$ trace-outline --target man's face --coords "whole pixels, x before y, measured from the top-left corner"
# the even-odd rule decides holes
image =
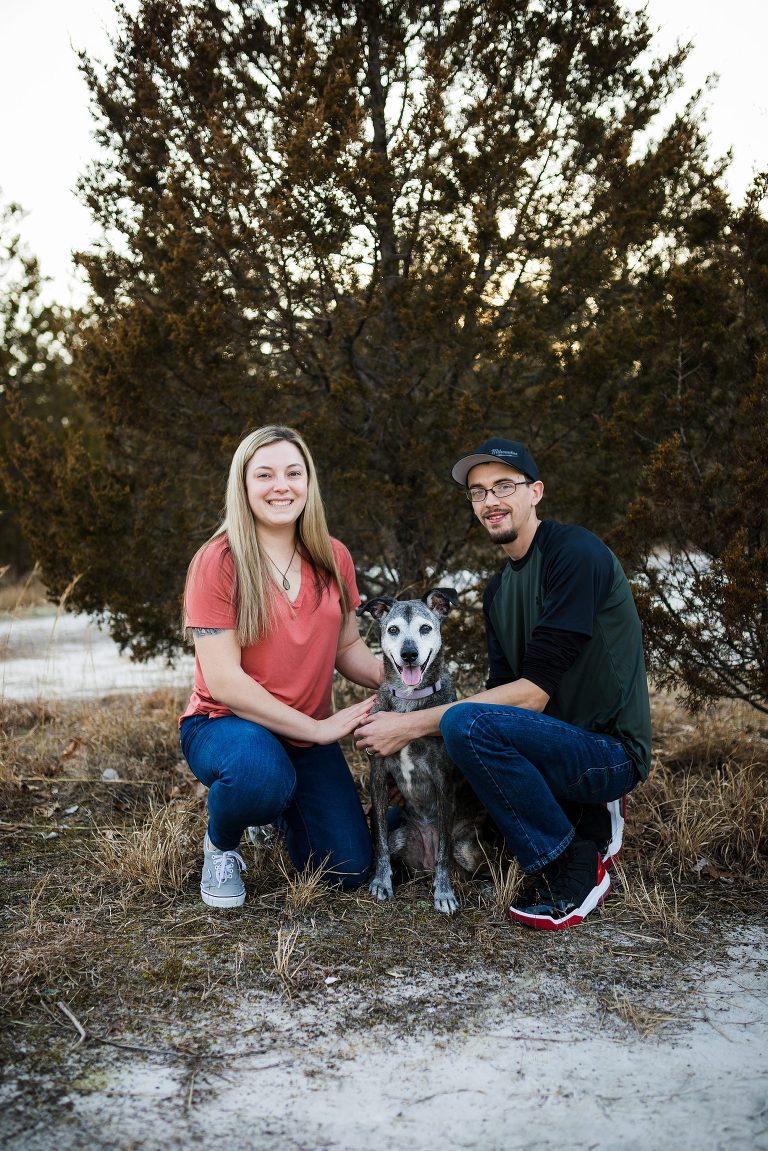
[[[505,464],[488,462],[476,465],[468,474],[467,483],[468,488],[486,488],[486,499],[472,503],[473,511],[486,529],[494,542],[503,545],[513,543],[522,535],[527,543],[528,536],[533,534],[537,522],[535,507],[541,497],[543,485],[539,482],[525,484],[525,477],[520,471]],[[501,498],[488,490],[500,482],[519,482],[513,492]]]

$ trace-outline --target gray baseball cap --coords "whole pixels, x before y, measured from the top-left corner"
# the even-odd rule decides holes
[[[535,462],[523,444],[501,438],[491,438],[483,443],[473,452],[460,458],[454,466],[451,473],[453,480],[465,487],[469,471],[477,464],[499,462],[516,469],[535,481],[541,479]]]

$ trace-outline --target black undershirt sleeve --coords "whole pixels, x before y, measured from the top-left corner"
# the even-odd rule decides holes
[[[492,627],[486,627],[486,639],[489,663],[489,674],[485,685],[487,689],[511,682],[515,677]]]
[[[513,681],[515,677],[491,621],[490,610],[493,599],[499,589],[501,581],[501,573],[496,573],[487,586],[483,598],[483,611],[486,637],[489,671],[485,687],[490,689]]]
[[[548,694],[550,698],[554,696],[561,679],[574,663],[583,649],[589,641],[589,635],[563,630],[539,626],[534,629],[524,655],[521,671],[521,677],[531,681]]]

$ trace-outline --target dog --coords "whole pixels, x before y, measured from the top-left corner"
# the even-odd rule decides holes
[[[440,736],[413,740],[394,756],[371,758],[371,808],[375,871],[368,890],[381,902],[393,898],[391,859],[400,858],[412,869],[434,871],[434,909],[444,914],[453,914],[459,906],[451,883],[451,864],[454,859],[465,871],[473,872],[484,857],[477,841],[476,822],[469,818],[455,820],[457,770],[448,757]],[[380,596],[361,605],[357,610],[358,617],[369,612],[379,623],[386,678],[378,693],[374,711],[407,712],[451,702],[456,698],[452,681],[442,655],[441,620],[459,603],[456,591],[451,588],[435,588],[420,599],[399,600]],[[388,776],[392,777],[405,802],[404,824],[387,834]]]

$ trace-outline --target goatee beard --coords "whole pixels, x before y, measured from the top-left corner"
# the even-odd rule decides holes
[[[500,545],[505,545],[515,542],[518,538],[518,533],[516,529],[512,528],[508,528],[499,533],[490,532],[490,534],[492,541]]]

